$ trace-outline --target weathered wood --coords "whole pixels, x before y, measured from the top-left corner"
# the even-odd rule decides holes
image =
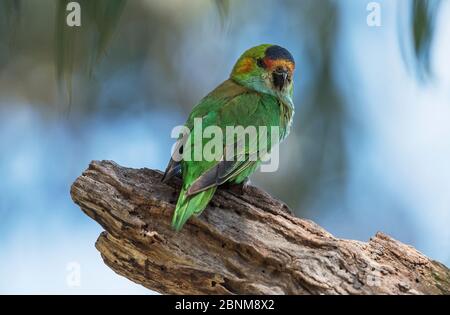
[[[292,216],[287,206],[258,188],[250,187],[242,194],[225,189],[219,189],[210,205],[201,216],[191,219],[179,233],[173,232],[170,227],[171,218],[178,195],[180,180],[175,179],[167,185],[160,182],[162,174],[155,170],[122,168],[112,161],[92,162],[87,170],[76,180],[71,189],[72,198],[86,214],[99,223],[106,231],[101,234],[96,244],[105,263],[117,273],[152,290],[173,294],[401,294],[450,294],[450,270],[443,265],[427,258],[412,247],[403,244],[381,233],[376,234],[368,243],[336,238],[313,222]]]

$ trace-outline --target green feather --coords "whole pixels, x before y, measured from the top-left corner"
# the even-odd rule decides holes
[[[186,190],[182,189],[176,206],[176,210],[173,217],[172,222],[172,226],[175,231],[180,231],[183,226],[189,218],[193,215],[199,215],[206,207],[216,191],[216,187],[214,187],[190,197],[186,196]]]

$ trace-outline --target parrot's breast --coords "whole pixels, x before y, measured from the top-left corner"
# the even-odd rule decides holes
[[[294,110],[288,105],[281,101],[279,101],[280,107],[280,130],[281,128],[280,136],[280,141],[282,141],[289,135],[291,126],[293,121]]]

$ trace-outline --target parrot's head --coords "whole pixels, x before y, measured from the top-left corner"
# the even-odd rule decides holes
[[[249,49],[239,58],[232,71],[231,75],[231,79],[242,85],[257,91],[275,96],[292,106],[293,80],[293,75],[295,67],[295,62],[289,51],[282,47],[276,45],[264,44]]]

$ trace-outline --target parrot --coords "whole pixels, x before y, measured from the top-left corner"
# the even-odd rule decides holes
[[[172,228],[179,232],[190,217],[200,215],[210,202],[219,185],[247,185],[249,176],[255,172],[262,162],[262,157],[257,155],[262,149],[249,143],[239,142],[235,135],[231,136],[226,134],[227,126],[266,126],[268,138],[266,154],[270,153],[271,148],[286,138],[290,131],[294,115],[293,92],[293,78],[295,67],[294,58],[288,50],[278,45],[262,44],[249,49],[240,56],[234,66],[228,79],[222,83],[200,101],[192,110],[184,126],[191,132],[183,137],[180,136],[174,146],[176,152],[181,153],[181,158],[175,159],[173,153],[161,181],[165,183],[175,176],[181,176],[182,184],[172,220]],[[210,126],[216,126],[224,132],[227,142],[223,144],[222,157],[214,160],[188,158],[187,154],[192,154],[196,146],[204,145],[207,140],[195,136],[194,123],[196,119],[202,119],[202,130]],[[230,146],[236,146],[240,143],[242,147],[241,153],[234,153],[234,159],[224,159],[225,152],[232,152]],[[270,127],[277,127],[279,131],[276,139],[271,141]]]

